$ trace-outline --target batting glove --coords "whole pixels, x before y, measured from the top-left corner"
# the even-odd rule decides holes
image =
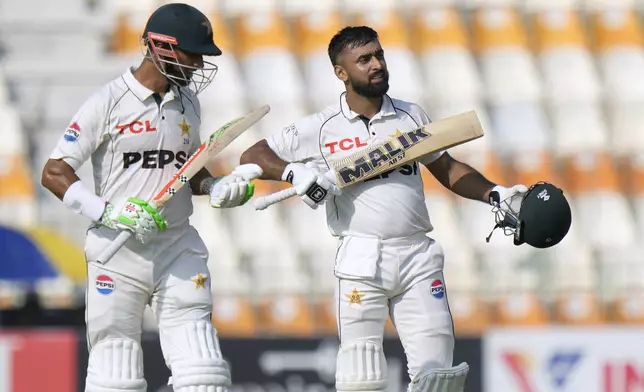
[[[282,180],[291,183],[294,187],[297,193],[306,204],[315,210],[319,205],[323,204],[329,194],[337,196],[341,194],[341,190],[324,176],[324,173],[320,171],[316,164],[311,161],[306,164],[298,163],[290,163],[285,169],[282,175]]]
[[[213,185],[210,191],[210,205],[214,208],[230,208],[240,206],[250,200],[254,193],[254,185],[251,181],[261,176],[263,172],[261,168],[255,164],[247,164],[239,166],[230,174],[223,177]]]
[[[159,232],[165,231],[167,227],[167,223],[157,210],[144,200],[132,197],[130,197],[120,209],[115,208],[112,204],[107,204],[100,223],[107,227],[118,230],[128,230],[132,232],[137,240],[142,243],[146,243],[151,238]]]
[[[498,185],[491,190],[489,194],[489,203],[494,206],[505,212],[511,211],[515,213],[519,211],[524,194],[529,190],[525,185],[518,184],[508,188]]]

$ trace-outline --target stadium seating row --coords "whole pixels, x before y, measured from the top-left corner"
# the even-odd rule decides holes
[[[548,325],[603,325],[607,324],[628,325],[640,325],[644,322],[640,298],[621,299],[605,305],[597,301],[592,292],[578,292],[555,298],[551,303],[546,303],[531,293],[515,292],[490,304],[480,301],[475,293],[461,293],[454,291],[448,291],[450,298],[450,307],[455,325],[456,334],[461,336],[478,335],[491,326],[516,325],[538,327]],[[332,299],[324,298],[315,300],[291,295],[282,295],[278,297],[264,299],[254,302],[245,298],[217,297],[213,314],[213,321],[223,336],[249,336],[260,333],[269,335],[308,336],[315,334],[335,334],[335,313],[336,302]],[[390,319],[385,330],[387,334],[396,335]]]

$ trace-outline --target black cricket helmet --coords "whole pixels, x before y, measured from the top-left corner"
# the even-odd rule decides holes
[[[496,224],[493,231],[501,227],[505,234],[513,236],[515,245],[528,244],[536,248],[547,248],[557,245],[567,234],[571,226],[572,220],[571,208],[562,190],[551,183],[539,182],[528,188],[527,192],[519,196],[520,200],[510,201],[512,200],[500,201],[507,204],[503,210],[500,205],[494,206]],[[486,240],[489,242],[492,232]]]
[[[142,38],[148,49],[146,55],[156,65],[157,69],[173,83],[182,87],[192,84],[194,90],[197,94],[205,89],[212,81],[218,69],[216,65],[205,61],[202,68],[180,63],[175,48],[188,53],[206,56],[218,56],[223,53],[213,40],[213,29],[211,23],[205,15],[193,6],[181,3],[169,3],[158,8],[149,18],[146,24]]]

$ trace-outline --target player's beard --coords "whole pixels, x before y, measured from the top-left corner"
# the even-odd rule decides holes
[[[377,98],[381,97],[386,94],[389,88],[388,79],[389,79],[389,75],[387,70],[383,70],[382,73],[383,79],[376,83],[371,83],[371,78],[379,76],[380,75],[374,75],[365,83],[356,79],[350,79],[350,83],[353,90],[358,94],[365,97],[370,98]]]
[[[191,81],[191,76],[185,71],[182,72],[181,66],[173,64],[166,64],[166,73],[171,76],[170,81],[180,86],[181,87],[185,87],[189,85]]]

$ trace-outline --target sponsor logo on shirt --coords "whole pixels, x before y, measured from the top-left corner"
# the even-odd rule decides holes
[[[407,164],[403,165],[398,168],[387,171],[377,176],[368,179],[363,182],[371,181],[379,179],[384,179],[389,178],[390,175],[396,172],[400,173],[402,175],[407,176],[418,175],[419,168],[418,163],[414,162],[416,163],[411,164]]]
[[[293,133],[293,136],[297,137],[299,134],[299,132],[297,128],[293,122],[292,124],[290,124],[284,129],[286,134],[291,133]]]
[[[140,164],[141,169],[163,169],[168,165],[173,164],[176,169],[180,169],[184,165],[187,160],[188,156],[187,152],[183,151],[174,152],[169,150],[146,150],[148,151],[134,152],[129,152],[123,153],[123,168],[127,169],[132,166]]]
[[[358,136],[354,138],[347,138],[337,141],[330,142],[323,145],[328,149],[329,153],[333,154],[339,150],[343,151],[347,151],[356,148],[366,147],[368,144],[362,141]]]
[[[64,134],[64,138],[66,141],[73,142],[77,141],[80,136],[80,134],[81,130],[79,126],[76,122],[72,122],[67,129]]]
[[[128,124],[116,125],[116,129],[118,130],[118,133],[122,135],[126,133],[135,134],[139,134],[145,132],[156,132],[157,128],[153,127],[150,120],[143,121],[135,121]]]
[[[445,288],[443,282],[439,279],[437,279],[431,282],[431,294],[434,298],[438,299],[442,299],[445,295]]]
[[[116,287],[114,280],[110,276],[106,275],[101,275],[96,278],[95,283],[96,288],[99,293],[103,295],[108,295],[113,293]]]

